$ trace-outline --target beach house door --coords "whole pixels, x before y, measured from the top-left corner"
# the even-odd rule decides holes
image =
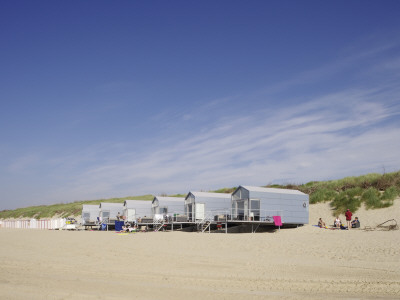
[[[102,211],[101,214],[101,221],[104,223],[108,223],[110,218],[110,211]]]
[[[193,221],[193,204],[189,203],[191,204],[187,204],[185,208],[186,208],[186,213],[188,217],[189,220],[192,221]]]
[[[196,203],[195,206],[195,216],[196,220],[202,220],[204,219],[205,211],[205,204],[203,203]]]
[[[250,216],[249,216],[251,221],[256,221],[260,220],[260,200],[258,199],[250,199]]]
[[[246,200],[244,200],[244,220],[249,220],[249,202]]]
[[[84,212],[82,215],[82,219],[83,219],[85,224],[90,222],[90,213],[88,212]]]
[[[245,201],[243,200],[238,200],[240,201],[236,201],[237,208],[236,209],[237,213],[236,218],[237,216],[238,220],[244,220],[245,216]]]
[[[127,214],[126,218],[128,222],[134,222],[136,218],[136,209],[128,209],[127,212]]]

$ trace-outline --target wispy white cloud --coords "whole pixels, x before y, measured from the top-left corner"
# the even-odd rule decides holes
[[[385,40],[380,41],[376,36],[372,36],[363,40],[356,41],[352,46],[346,49],[336,57],[319,66],[295,73],[286,79],[268,86],[257,91],[251,96],[274,94],[284,91],[290,90],[297,86],[312,84],[315,85],[324,80],[335,78],[345,77],[350,74],[354,76],[370,76],[377,71],[390,71],[390,69],[397,69],[399,57],[395,57],[388,58],[391,51],[398,53],[400,46],[400,41],[396,34],[390,37],[391,41]],[[357,80],[353,80],[351,84],[358,84]]]
[[[331,178],[380,170],[383,165],[389,168],[400,168],[400,159],[396,154],[400,146],[400,123],[395,122],[382,126],[382,121],[388,121],[400,112],[391,106],[379,101],[380,95],[375,88],[366,90],[349,90],[323,96],[298,105],[271,111],[264,109],[250,115],[238,115],[218,120],[206,131],[176,139],[169,137],[158,141],[150,151],[135,151],[102,164],[97,164],[79,175],[66,188],[77,197],[109,194],[118,195],[186,192],[192,189],[210,189],[241,184],[261,185],[276,181],[302,183],[311,180]]]
[[[400,169],[400,159],[397,154],[400,147],[400,88],[394,79],[398,76],[393,70],[398,65],[398,58],[393,57],[365,66],[366,70],[378,70],[385,73],[391,80],[374,80],[375,73],[369,73],[371,85],[358,80],[347,88],[337,87],[324,92],[303,94],[299,102],[292,101],[290,105],[270,105],[268,101],[246,106],[248,99],[253,99],[255,95],[237,95],[188,107],[154,114],[151,119],[162,132],[139,140],[132,139],[111,145],[106,142],[88,147],[65,149],[56,154],[45,151],[41,154],[27,154],[10,163],[7,170],[13,174],[22,173],[35,167],[41,169],[41,174],[51,185],[41,187],[43,191],[43,201],[67,201],[129,195],[172,193],[184,193],[190,190],[205,190],[241,184],[262,185],[274,182],[304,183],[310,180],[321,180],[381,171],[384,166],[388,172]],[[350,65],[361,58],[350,57],[297,76],[290,80],[256,93],[258,98],[273,99],[271,91],[288,89],[306,82],[320,82],[320,77],[329,78],[334,74],[350,69]],[[366,51],[362,56],[366,58],[383,52],[392,47],[387,46]]]

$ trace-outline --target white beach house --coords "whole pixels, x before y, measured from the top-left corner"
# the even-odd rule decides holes
[[[309,195],[308,195],[297,190],[270,188],[247,186],[239,186],[232,194],[232,218],[237,220],[252,221],[265,221],[272,220],[272,216],[280,216],[283,223],[286,224],[307,224],[309,221]]]
[[[131,222],[135,222],[139,218],[148,217],[152,217],[152,201],[148,200],[125,200],[123,206],[123,215],[126,221]]]
[[[122,203],[111,203],[102,202],[99,206],[99,214],[100,220],[102,223],[106,223],[110,224],[115,223],[113,222],[117,220],[118,213],[121,217],[123,213],[124,204]]]
[[[184,213],[184,206],[185,198],[181,197],[169,197],[155,196],[152,202],[152,211],[153,217],[157,219],[162,218],[166,216],[168,216],[172,217],[178,215],[183,215]]]
[[[83,205],[82,210],[82,224],[84,225],[95,224],[97,221],[98,216],[99,218],[100,209],[99,205]]]
[[[222,193],[202,192],[189,192],[185,198],[184,205],[185,209],[185,213],[188,217],[188,221],[194,222],[197,220],[201,220],[208,216],[222,214],[228,214],[231,208],[231,194]]]

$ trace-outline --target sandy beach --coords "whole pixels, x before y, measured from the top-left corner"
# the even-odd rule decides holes
[[[33,230],[27,229],[0,229],[0,299],[278,299],[400,299],[400,231],[328,230],[312,226],[321,217],[331,224],[334,218],[327,203],[310,206],[310,224],[303,227],[264,233],[246,234],[218,234],[174,232],[155,232],[128,234],[118,234],[114,232]],[[369,211],[362,209],[353,215],[360,217],[362,229],[366,225],[373,227],[389,219],[400,221],[400,199],[396,199],[394,207]]]

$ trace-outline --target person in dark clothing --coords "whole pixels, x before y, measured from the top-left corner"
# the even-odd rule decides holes
[[[356,218],[355,216],[355,221],[354,219],[351,223],[351,227],[354,228],[360,228],[360,223],[357,216]]]

